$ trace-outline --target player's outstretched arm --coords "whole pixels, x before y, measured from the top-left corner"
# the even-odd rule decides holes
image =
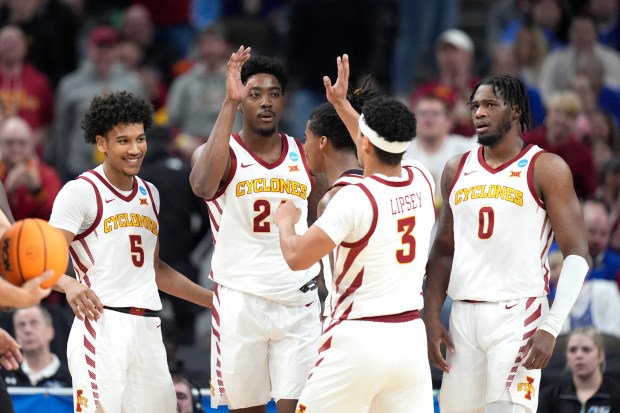
[[[3,329],[0,329],[0,366],[5,369],[10,371],[13,370],[17,370],[22,360],[22,356],[20,350],[21,346],[16,342],[14,338],[9,335],[8,332]]]
[[[204,307],[212,308],[213,298],[213,292],[192,281],[171,267],[159,258],[159,240],[156,247],[154,266],[156,274],[156,282],[159,290],[171,295],[185,300]]]
[[[546,367],[555,346],[555,342],[565,320],[579,295],[583,282],[591,265],[581,205],[574,190],[572,176],[568,166],[559,156],[548,153],[542,153],[536,161],[534,167],[534,183],[544,203],[551,222],[556,241],[564,258],[564,262],[558,283],[555,299],[549,312],[536,332],[526,345],[523,366],[529,369],[540,369]]]
[[[301,214],[300,209],[295,207],[294,203],[290,201],[286,201],[280,204],[274,215],[274,223],[278,226],[280,238],[280,245],[285,259],[287,263],[292,270],[300,270],[307,269],[335,248],[336,244],[332,240],[324,231],[315,225],[312,225],[306,233],[302,235],[297,235],[295,231],[295,224],[299,221]]]
[[[231,164],[229,148],[229,142],[238,106],[248,94],[254,83],[253,79],[248,81],[244,86],[241,80],[241,69],[243,65],[250,57],[251,49],[240,46],[238,50],[232,54],[227,64],[226,95],[219,114],[207,142],[196,149],[192,157],[192,169],[190,175],[190,183],[193,191],[197,196],[207,199],[212,198],[220,187],[222,182],[230,170]]]
[[[53,275],[52,271],[46,271],[41,276],[33,278],[24,283],[22,286],[18,287],[0,278],[0,305],[3,309],[20,308],[26,308],[38,304],[41,300],[49,295],[52,289],[41,287],[41,283]]]
[[[324,76],[323,80],[326,92],[326,96],[329,102],[333,105],[355,143],[357,144],[357,138],[359,135],[359,127],[358,123],[360,115],[353,107],[347,98],[347,93],[349,82],[349,58],[347,54],[337,57],[337,79],[333,86],[328,76]]]
[[[436,236],[432,246],[427,265],[426,287],[424,293],[424,320],[427,332],[427,336],[429,360],[440,369],[445,372],[449,372],[449,366],[441,351],[441,346],[445,345],[449,351],[454,352],[453,344],[446,329],[441,322],[439,316],[446,296],[450,275],[454,250],[453,215],[448,201],[450,188],[455,176],[461,156],[461,154],[449,160],[444,169],[441,180],[441,190],[444,201],[439,212],[439,218]]]
[[[75,316],[80,320],[84,320],[85,315],[89,320],[96,320],[100,318],[103,312],[103,305],[96,293],[85,285],[80,283],[74,278],[64,273],[59,279],[52,289],[56,290],[65,294],[68,302],[72,309]],[[60,229],[68,245],[73,241],[75,234],[65,230]]]

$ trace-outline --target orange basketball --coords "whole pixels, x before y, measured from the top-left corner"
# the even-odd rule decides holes
[[[19,286],[29,279],[39,276],[46,270],[53,270],[55,275],[41,283],[44,288],[51,288],[65,272],[68,265],[68,248],[67,243],[61,231],[51,225],[46,221],[40,219],[28,218],[16,222],[9,228],[0,240],[0,273],[5,280],[15,285]]]

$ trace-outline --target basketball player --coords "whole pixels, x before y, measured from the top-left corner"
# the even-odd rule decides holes
[[[427,268],[426,304],[425,315],[430,360],[444,372],[439,398],[442,412],[536,412],[541,372],[551,356],[558,333],[577,297],[589,266],[588,250],[581,207],[574,190],[570,170],[562,159],[522,140],[522,136],[529,123],[529,104],[523,82],[510,76],[493,76],[480,81],[473,90],[470,101],[472,119],[478,135],[479,148],[452,158],[446,164],[441,181],[443,200],[438,228]],[[553,307],[548,310],[549,270],[547,254],[554,235],[565,259]],[[439,313],[447,292],[454,300],[450,317],[449,334],[439,320]],[[440,348],[442,343],[448,346],[447,360],[443,358]]]
[[[363,179],[363,171],[360,166],[356,154],[356,147],[345,125],[339,117],[333,105],[329,102],[325,102],[312,111],[306,126],[305,135],[305,149],[310,173],[314,176],[321,174],[326,176],[328,188],[317,204],[317,217],[322,214],[330,200],[342,187],[353,183],[357,183]],[[324,322],[331,314],[331,290],[333,263],[333,254],[328,254],[322,258],[323,278],[318,284],[324,286],[327,293],[323,310]],[[364,102],[378,95],[370,85],[370,81],[366,81],[363,87],[350,94],[348,98],[355,110],[360,111]]]
[[[421,165],[401,166],[402,157],[415,134],[416,119],[402,102],[386,97],[379,97],[365,102],[360,117],[346,99],[348,79],[348,56],[338,57],[338,81],[332,86],[329,79],[325,80],[327,95],[356,141],[358,157],[364,168],[364,179],[359,183],[345,186],[333,197],[321,217],[301,236],[295,226],[301,211],[288,201],[277,209],[274,220],[280,231],[280,244],[287,263],[294,269],[306,268],[337,247],[335,260],[332,321],[324,330],[318,359],[299,401],[297,411],[329,413],[354,412],[433,412],[432,386],[429,364],[424,352],[426,336],[419,312],[423,305],[422,284],[430,242],[430,233],[435,220],[433,181],[429,172]]]
[[[64,275],[56,285],[65,293],[78,318],[74,321],[67,344],[68,361],[73,383],[75,411],[84,412],[103,411],[111,413],[147,411],[161,413],[175,412],[176,398],[167,363],[158,314],[162,307],[157,289],[203,306],[211,306],[212,293],[189,280],[159,259],[159,194],[155,187],[137,176],[147,148],[146,130],[152,125],[152,107],[145,101],[126,92],[116,92],[94,97],[82,121],[86,142],[94,144],[105,156],[103,164],[81,175],[64,186],[54,202],[50,223],[62,231],[67,241],[78,280]],[[84,304],[92,298],[96,300],[95,321],[81,314]]]
[[[287,81],[284,69],[276,60],[263,56],[250,58],[250,49],[242,46],[230,57],[227,67],[227,94],[208,141],[194,152],[190,182],[195,193],[207,201],[214,238],[214,250],[211,276],[216,284],[213,314],[211,399],[212,407],[226,403],[231,411],[263,412],[270,398],[275,398],[279,413],[292,413],[316,357],[316,348],[320,331],[320,306],[314,277],[318,271],[292,271],[285,262],[279,247],[278,232],[271,219],[272,213],[282,200],[289,200],[301,208],[304,217],[299,224],[299,231],[306,230],[307,199],[311,189],[311,179],[306,164],[306,156],[299,141],[278,131]],[[237,109],[243,114],[243,130],[232,134],[233,122]]]

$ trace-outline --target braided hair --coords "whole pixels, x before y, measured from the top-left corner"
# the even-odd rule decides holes
[[[530,108],[528,94],[522,81],[516,77],[504,75],[486,77],[478,82],[472,91],[470,98],[470,104],[473,99],[476,92],[480,86],[487,85],[492,86],[494,92],[496,97],[500,98],[512,109],[518,108],[520,111],[519,121],[521,128],[521,132],[524,133],[530,128]]]

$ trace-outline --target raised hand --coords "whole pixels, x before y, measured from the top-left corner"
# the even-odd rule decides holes
[[[238,50],[232,54],[227,64],[226,98],[240,103],[248,94],[254,83],[253,79],[248,81],[246,85],[243,85],[241,78],[241,68],[250,58],[251,48],[244,48],[244,46],[240,46]]]
[[[341,57],[337,57],[337,79],[333,86],[328,76],[323,76],[323,81],[326,91],[326,96],[329,102],[336,106],[343,103],[347,100],[347,92],[349,84],[349,76],[350,72],[349,67],[349,58],[347,54],[345,54]]]

